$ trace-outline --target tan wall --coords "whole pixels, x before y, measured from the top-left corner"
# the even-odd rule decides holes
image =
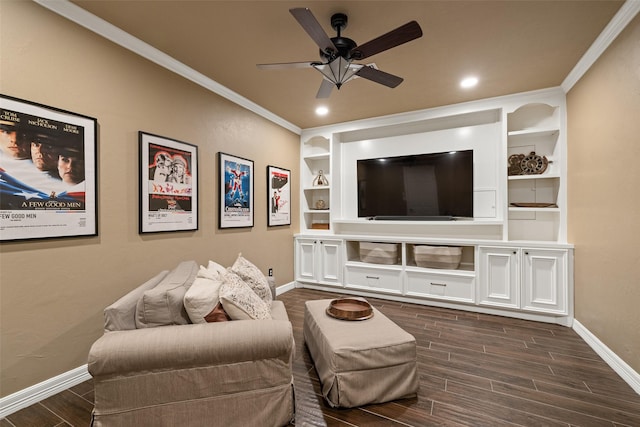
[[[638,248],[640,236],[640,169],[637,165],[640,154],[640,16],[637,16],[568,94],[568,227],[569,241],[575,243],[575,318],[637,372],[640,372],[640,252]]]
[[[204,265],[210,258],[229,266],[240,251],[263,270],[273,266],[278,285],[293,281],[293,233],[298,230],[298,204],[299,137],[294,134],[102,38],[31,2],[1,0],[0,5],[1,93],[95,117],[99,125],[99,237],[7,243],[1,244],[0,300],[1,322],[1,396],[7,395],[85,364],[89,346],[102,334],[102,311],[105,306],[162,269],[171,268],[181,260],[194,259]],[[199,146],[200,176],[200,222],[198,231],[140,236],[138,230],[138,134],[140,130],[188,142]],[[217,154],[218,150],[255,160],[255,225],[252,229],[217,230]],[[292,226],[268,228],[266,224],[266,168],[268,164],[291,169],[293,181]]]

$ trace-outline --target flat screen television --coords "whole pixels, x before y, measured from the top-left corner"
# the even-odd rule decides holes
[[[473,217],[473,150],[458,151],[357,160],[358,217],[366,217],[383,220],[447,220]]]

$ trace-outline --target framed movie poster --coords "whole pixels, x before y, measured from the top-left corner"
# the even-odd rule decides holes
[[[284,169],[269,165],[267,168],[267,208],[268,226],[291,225],[291,210],[290,206],[291,196],[291,174],[290,170]]]
[[[197,146],[183,142],[139,131],[140,170],[140,210],[139,233],[146,233],[198,230],[198,156]]]
[[[254,165],[253,161],[246,159],[219,152],[219,177],[220,181],[219,196],[219,228],[228,228],[253,227],[254,219],[253,193],[254,191]]]
[[[97,119],[0,94],[0,240],[4,241],[97,235]]]

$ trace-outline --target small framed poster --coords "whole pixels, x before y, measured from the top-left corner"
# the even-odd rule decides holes
[[[97,120],[90,117],[0,94],[0,241],[86,236],[98,235],[97,220]]]
[[[235,156],[219,152],[219,228],[230,228],[253,227],[254,221],[254,161]]]
[[[274,226],[291,225],[291,174],[290,170],[284,169],[269,165],[267,168],[267,209],[268,227]]]
[[[172,139],[139,131],[140,185],[140,204],[139,233],[149,233],[179,231],[198,230],[198,153],[197,146]]]

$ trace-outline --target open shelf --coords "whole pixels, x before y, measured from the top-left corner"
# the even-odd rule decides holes
[[[563,240],[563,225],[564,187],[562,166],[564,162],[561,138],[561,107],[542,103],[532,103],[523,105],[507,115],[507,157],[518,154],[528,155],[532,152],[547,159],[548,165],[542,174],[507,175],[507,209],[508,215],[506,236],[508,240],[524,240],[554,241]],[[515,203],[525,204],[544,203],[552,205],[547,207],[511,206]]]
[[[330,228],[330,215],[331,185],[332,180],[331,175],[331,140],[320,136],[316,136],[303,143],[301,150],[302,163],[301,174],[301,184],[303,196],[301,202],[302,221],[301,226],[302,230],[322,231],[327,232]],[[313,185],[321,170],[329,185]],[[322,204],[322,209],[318,204]]]

